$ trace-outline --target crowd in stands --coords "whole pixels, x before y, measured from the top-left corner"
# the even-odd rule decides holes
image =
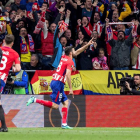
[[[69,46],[73,46],[75,50],[76,50],[83,46],[92,38],[94,43],[91,45],[84,51],[76,57],[74,57],[75,67],[78,70],[97,70],[95,69],[104,70],[123,70],[140,69],[140,11],[140,0],[55,0],[57,1],[49,0],[2,0],[0,3],[0,46],[4,45],[3,44],[3,40],[6,34],[13,34],[15,38],[13,49],[20,55],[21,65],[23,70],[55,70],[59,63],[61,57],[64,53],[65,47]],[[60,24],[64,26],[60,29]]]

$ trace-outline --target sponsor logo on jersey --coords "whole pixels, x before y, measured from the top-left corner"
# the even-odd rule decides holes
[[[9,52],[7,51],[2,51],[3,54],[8,55],[9,55]]]
[[[63,58],[60,60],[67,61],[69,59]]]

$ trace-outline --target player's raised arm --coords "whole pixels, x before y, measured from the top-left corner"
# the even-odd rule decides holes
[[[93,37],[87,44],[75,51],[73,47],[73,51],[72,54],[73,52],[73,57],[77,56],[78,55],[82,52],[89,46],[94,43],[93,42],[92,39],[93,41]]]
[[[72,95],[74,99],[73,89],[72,91],[71,77],[71,71],[72,70],[68,69],[66,71],[66,78],[68,85],[70,89],[70,90],[69,94],[73,94]]]

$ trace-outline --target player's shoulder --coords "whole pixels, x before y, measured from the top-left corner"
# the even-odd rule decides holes
[[[61,62],[66,63],[70,60],[69,59],[66,55],[63,55],[61,58]]]
[[[9,47],[4,46],[0,48],[3,50],[1,51],[11,52],[15,51],[13,49]]]
[[[67,60],[68,58],[67,63],[69,65],[74,65],[74,64],[73,60],[69,57],[67,55]]]
[[[2,51],[3,54],[12,58],[17,57],[19,57],[18,53],[16,51],[9,47],[1,47]]]

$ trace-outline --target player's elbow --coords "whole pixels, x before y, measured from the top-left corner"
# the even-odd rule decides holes
[[[78,54],[76,50],[74,53],[73,51],[73,57],[76,57]]]
[[[21,70],[21,66],[20,65],[16,65],[15,67],[17,72]]]

